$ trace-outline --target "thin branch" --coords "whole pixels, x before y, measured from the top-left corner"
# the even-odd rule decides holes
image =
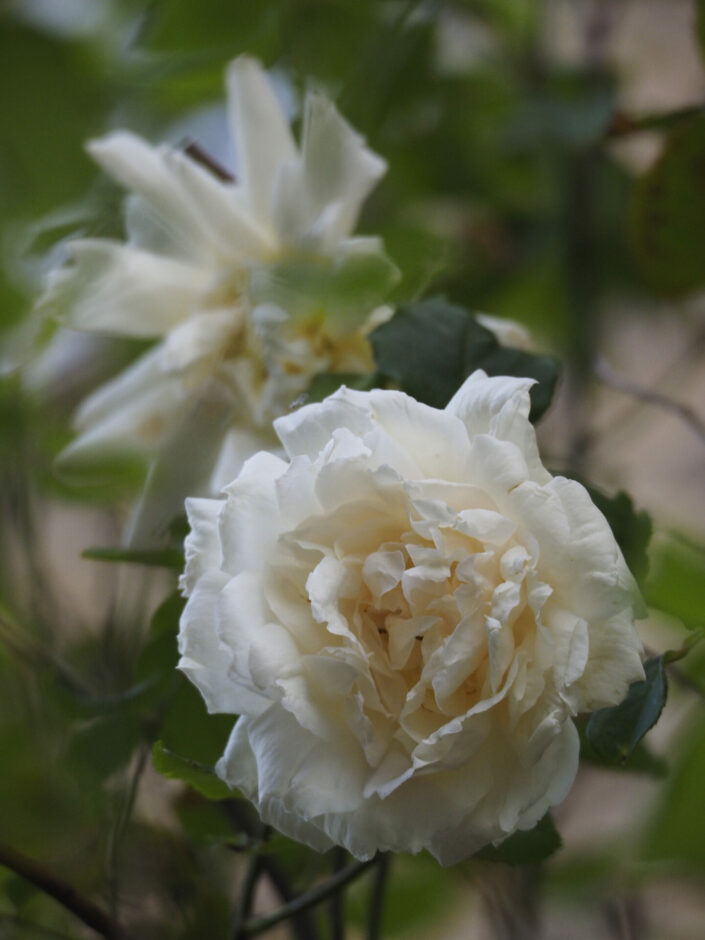
[[[75,887],[24,854],[4,844],[0,844],[0,864],[14,872],[51,897],[99,934],[109,940],[119,940],[121,932],[117,923],[111,919],[103,909],[79,893]]]
[[[197,142],[193,139],[187,138],[183,144],[183,152],[210,171],[218,179],[223,182],[234,182],[235,178],[233,174],[224,167],[207,151]]]
[[[335,893],[358,877],[375,863],[375,858],[365,862],[359,862],[349,866],[311,890],[301,895],[272,913],[261,917],[252,918],[243,926],[242,937],[250,937],[260,934],[294,915],[311,908],[330,898]]]
[[[256,854],[250,858],[244,879],[238,907],[232,922],[230,936],[232,940],[242,940],[246,935],[244,931],[246,923],[251,914],[253,905],[256,887],[263,870],[262,857]]]
[[[251,839],[262,841],[261,824],[243,801],[227,800],[217,804],[231,822],[235,826]],[[286,904],[296,898],[287,875],[278,861],[273,855],[263,852],[261,856],[263,869],[282,901]],[[304,909],[293,916],[290,925],[292,931],[297,940],[316,940],[319,934],[315,924],[308,911]]]
[[[331,927],[331,940],[344,940],[345,926],[345,912],[344,891],[338,891],[333,894],[329,907],[329,911]],[[333,872],[336,874],[344,870],[346,862],[346,853],[343,848],[337,847],[333,850]]]
[[[112,917],[116,917],[119,903],[120,881],[119,865],[123,839],[131,818],[138,792],[140,782],[146,767],[148,758],[151,754],[151,745],[149,741],[142,745],[131,775],[123,803],[111,834],[109,849],[110,891],[110,905]]]
[[[386,887],[388,880],[389,870],[391,858],[389,853],[381,853],[377,858],[377,867],[375,873],[370,901],[368,920],[367,940],[378,940],[382,937],[381,930]]]
[[[604,359],[598,358],[594,363],[593,367],[595,375],[606,385],[639,400],[645,404],[653,405],[669,412],[685,423],[705,445],[705,423],[693,409],[653,389],[644,387],[614,372]]]
[[[611,140],[642,132],[668,130],[685,120],[705,114],[705,105],[699,104],[670,111],[657,113],[638,117],[633,117],[619,111],[615,113],[606,133],[606,137]]]

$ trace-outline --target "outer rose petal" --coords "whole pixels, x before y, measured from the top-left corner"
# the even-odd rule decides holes
[[[59,315],[65,314],[66,324],[72,328],[146,338],[161,336],[186,318],[197,307],[209,281],[208,276],[196,266],[164,258],[104,239],[76,239],[66,246],[74,266],[55,272],[40,303],[44,307],[57,308]]]

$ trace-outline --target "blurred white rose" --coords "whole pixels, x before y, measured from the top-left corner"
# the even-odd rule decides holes
[[[522,350],[531,350],[533,346],[531,335],[523,325],[512,319],[485,314],[477,313],[475,318],[479,324],[492,332],[501,346],[510,347]]]
[[[234,465],[272,441],[271,418],[283,413],[318,372],[367,371],[373,364],[365,335],[382,297],[397,275],[378,237],[351,237],[362,203],[386,167],[322,95],[310,93],[305,102],[301,147],[297,147],[286,117],[260,65],[242,56],[227,69],[228,106],[239,176],[235,181],[169,145],[154,147],[130,132],[119,131],[88,144],[89,153],[111,177],[130,191],[126,213],[127,243],[105,239],[76,239],[68,243],[69,263],[52,273],[39,307],[55,314],[70,328],[157,341],[137,362],[85,399],[76,416],[77,437],[62,456],[65,468],[111,452],[125,450],[151,456],[161,453],[204,399],[216,404],[234,428],[230,449]],[[191,449],[205,430],[198,418],[184,436]]]
[[[225,502],[194,499],[187,504],[191,523],[183,588],[188,597],[180,631],[181,668],[201,690],[210,711],[241,714],[217,770],[223,779],[252,799],[266,822],[321,851],[336,842],[361,859],[379,850],[429,851],[444,864],[455,863],[486,844],[533,825],[567,794],[577,771],[579,744],[572,718],[578,713],[618,703],[643,672],[634,621],[635,587],[608,524],[579,483],[551,475],[542,467],[528,413],[530,380],[487,376],[479,370],[466,381],[443,412],[394,391],[355,392],[344,388],[321,403],[309,405],[275,422],[289,461],[264,452],[252,457],[228,488]]]

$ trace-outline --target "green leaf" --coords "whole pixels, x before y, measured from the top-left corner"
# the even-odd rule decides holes
[[[176,801],[175,808],[180,822],[189,839],[195,843],[211,845],[231,843],[244,848],[250,846],[250,842],[245,835],[234,830],[232,822],[224,812],[217,801],[204,798],[192,788],[183,792]]]
[[[392,319],[374,330],[370,338],[379,371],[400,385],[402,389],[418,400],[437,408],[443,408],[467,377],[480,367],[490,375],[530,376],[537,379],[539,383],[532,388],[532,420],[537,420],[550,404],[559,373],[558,363],[552,358],[501,346],[492,332],[479,324],[472,314],[439,296],[400,308]]]
[[[156,567],[164,567],[182,571],[184,564],[183,552],[179,549],[144,550],[115,547],[89,547],[82,552],[82,557],[86,559],[107,562],[124,562]]]
[[[646,601],[652,606],[680,619],[688,629],[697,628],[705,623],[705,548],[697,544],[677,536],[658,535],[651,552],[651,568],[644,590]]]
[[[162,741],[157,741],[152,750],[153,763],[155,770],[166,778],[179,780],[188,784],[202,795],[211,800],[220,800],[233,798],[234,794],[226,784],[217,776],[214,769],[197,761],[181,756],[166,748]]]
[[[497,846],[489,845],[477,852],[474,857],[485,861],[496,862],[512,865],[519,865],[536,864],[546,859],[556,852],[562,845],[562,840],[550,814],[546,814],[533,829],[526,831],[517,831]]]
[[[680,736],[680,754],[667,785],[661,793],[652,818],[647,826],[644,842],[638,856],[644,860],[665,862],[690,872],[694,866],[705,872],[705,814],[703,810],[703,794],[705,790],[705,727],[700,714],[696,714],[685,738]]]
[[[588,740],[586,734],[587,721],[577,721],[580,738],[580,755],[581,759],[595,765],[620,772],[629,772],[645,774],[657,779],[662,779],[668,775],[668,765],[666,761],[652,752],[647,746],[643,740],[638,743],[627,760],[623,762],[612,758],[606,758],[597,753]]]
[[[371,252],[363,254],[352,254],[335,263],[325,263],[319,260],[311,261],[306,258],[255,268],[251,271],[249,289],[253,303],[272,304],[286,310],[291,315],[293,327],[300,320],[310,320],[316,317],[326,318],[328,328],[347,330],[363,321],[373,309],[379,306],[400,277],[399,271],[392,261],[382,254]]]
[[[695,290],[705,284],[705,267],[702,262],[701,246],[705,240],[705,191],[701,184],[703,164],[705,160],[705,114],[683,123],[672,132],[663,153],[657,162],[641,179],[635,190],[632,218],[632,241],[643,278],[655,289],[670,294],[679,294]]]
[[[175,671],[178,661],[177,637],[180,617],[186,600],[176,591],[166,598],[153,614],[150,626],[150,636],[142,651],[135,670],[135,681],[144,684],[152,690],[152,694],[164,695],[165,683],[179,682],[179,674]]]
[[[78,731],[71,742],[69,756],[72,761],[90,769],[103,778],[127,764],[137,746],[144,736],[141,721],[133,714],[129,714],[124,709],[89,723]]]
[[[610,762],[621,763],[627,761],[643,737],[658,721],[666,701],[668,688],[665,670],[665,654],[648,660],[644,665],[645,679],[632,683],[625,700],[616,706],[597,710],[591,715],[586,727],[586,737],[590,746],[598,756]]]

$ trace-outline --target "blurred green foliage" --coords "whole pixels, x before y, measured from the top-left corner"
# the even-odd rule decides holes
[[[685,296],[703,287],[705,120],[697,108],[677,117],[656,115],[641,123],[663,139],[659,158],[643,172],[618,159],[611,142],[632,126],[619,111],[620,77],[604,59],[584,53],[568,66],[545,53],[545,6],[535,0],[256,0],[88,1],[54,5],[16,0],[0,5],[0,332],[7,340],[26,318],[54,241],[68,234],[120,235],[120,196],[84,155],[84,141],[113,127],[129,127],[155,140],[197,133],[205,113],[223,122],[223,67],[241,51],[258,56],[279,75],[294,110],[306,84],[321,85],[390,165],[388,174],[365,207],[360,229],[382,235],[400,274],[390,296],[402,309],[374,338],[379,373],[432,404],[444,404],[471,368],[535,376],[534,418],[548,408],[558,375],[553,357],[504,351],[466,310],[481,310],[518,319],[551,351],[567,358],[572,375],[584,375],[600,339],[604,302],[615,294],[648,307],[658,296]],[[331,857],[316,858],[282,837],[269,838],[244,802],[219,789],[214,803],[211,772],[232,727],[229,717],[209,716],[197,691],[174,669],[181,598],[174,592],[181,538],[162,557],[127,558],[110,548],[86,553],[106,602],[88,624],[68,585],[54,583],[48,572],[64,544],[51,546],[46,532],[52,507],[110,505],[115,532],[138,479],[129,467],[117,467],[111,487],[71,489],[52,469],[53,458],[70,437],[69,414],[84,391],[139,349],[128,344],[117,353],[92,355],[90,376],[73,366],[70,389],[50,379],[32,390],[9,377],[0,386],[0,722],[2,840],[41,860],[100,903],[128,918],[131,937],[228,937],[242,850],[256,847],[280,901],[331,868]],[[695,629],[704,623],[705,548],[662,533],[646,559],[652,521],[622,493],[612,498],[593,491],[650,603]],[[705,748],[701,702],[684,734],[654,813],[639,836],[644,878],[675,868],[703,879]],[[426,857],[394,860],[383,935],[412,936],[452,909],[465,887]],[[663,661],[622,707],[618,738],[585,732],[602,763],[632,750],[626,769],[665,773],[664,764],[637,742],[666,698]],[[0,936],[33,939],[43,927],[67,937],[84,937],[72,915],[0,866]],[[622,861],[608,850],[548,864],[548,885],[607,883]],[[495,861],[534,861],[558,848],[560,838],[549,819],[513,844],[484,853]],[[348,916],[359,928],[364,922],[370,884],[364,879],[349,891]],[[108,561],[161,563],[158,604],[131,564],[104,564]],[[357,296],[371,285],[349,270],[326,286]],[[697,648],[684,664],[690,682],[705,687],[705,658]],[[449,52],[448,35],[456,31],[476,37],[458,63]],[[431,351],[405,323],[420,318],[439,340]],[[698,2],[697,37],[705,46],[705,4]],[[136,796],[143,793],[154,810],[134,814]],[[394,272],[385,268],[373,277],[391,287]],[[429,288],[450,298],[418,302]],[[333,390],[321,376],[311,398]],[[150,770],[154,745],[156,769],[173,782],[157,780]],[[322,914],[312,923],[323,937],[327,928]]]

